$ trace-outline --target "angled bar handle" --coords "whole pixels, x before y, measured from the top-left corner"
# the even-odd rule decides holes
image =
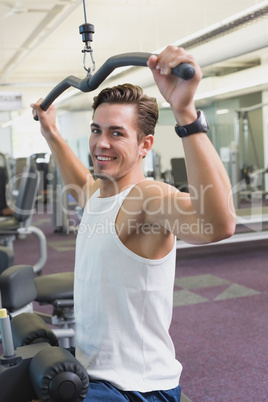
[[[138,52],[134,53],[126,53],[113,56],[106,61],[93,76],[87,76],[83,80],[71,75],[66,78],[53,88],[40,105],[45,112],[51,104],[67,89],[71,87],[77,88],[83,92],[90,92],[98,88],[101,83],[112,73],[114,69],[127,66],[147,66],[147,62],[152,53]],[[185,80],[191,79],[194,75],[195,71],[192,65],[187,63],[183,63],[172,69],[173,74]],[[34,120],[38,120],[37,116]]]

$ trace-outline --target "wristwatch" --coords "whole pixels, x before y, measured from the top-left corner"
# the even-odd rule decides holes
[[[198,110],[197,113],[198,116],[196,120],[192,123],[187,125],[181,126],[177,125],[175,126],[175,130],[177,134],[180,138],[183,138],[193,134],[200,133],[200,132],[207,133],[209,126],[204,113],[200,110]]]

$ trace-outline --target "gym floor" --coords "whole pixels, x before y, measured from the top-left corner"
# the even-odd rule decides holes
[[[268,390],[268,368],[267,364],[268,348],[267,334],[268,330],[267,310],[268,302],[268,250],[267,241],[262,241],[216,246],[197,247],[177,250],[177,265],[174,292],[174,314],[170,331],[175,345],[177,357],[184,367],[181,379],[181,384],[183,395],[182,402],[227,402],[259,402],[267,400]],[[35,215],[32,224],[42,229],[46,236],[48,249],[48,260],[42,272],[46,274],[57,272],[72,271],[74,267],[75,233],[67,235],[54,232],[51,222],[51,216],[43,212]],[[24,239],[18,239],[14,242],[15,264],[34,264],[38,258],[38,242],[31,234]],[[34,303],[35,310],[50,312],[50,307]]]

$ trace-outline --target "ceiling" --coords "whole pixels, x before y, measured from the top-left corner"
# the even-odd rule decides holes
[[[83,67],[83,55],[82,50],[84,46],[78,27],[85,22],[82,0],[26,0],[20,1],[0,0],[0,92],[16,91],[22,94],[22,109],[28,108],[29,103],[46,96],[51,89],[67,76],[72,75],[83,78],[87,75]],[[195,0],[85,0],[87,22],[95,26],[92,45],[97,70],[111,56],[127,52],[154,52],[171,43],[183,45],[193,39],[193,35],[197,37],[209,30],[214,32],[218,27],[217,23],[226,22],[228,18],[252,7],[268,5],[268,1],[242,0],[203,0],[199,2]],[[238,35],[242,32],[243,36],[235,41],[229,38],[229,42],[220,42],[228,38],[229,33],[222,33],[214,39],[209,38],[200,44],[189,45],[189,49],[197,58],[204,70],[205,77],[218,77],[249,68],[258,68],[261,59],[267,58],[268,36],[263,27],[268,24],[267,18],[261,18],[254,24],[245,24],[243,28],[234,30],[230,35]],[[127,82],[131,80],[148,87],[153,87],[149,70],[142,67],[120,72],[119,76],[111,79]],[[70,99],[64,100],[63,96],[59,97],[59,107],[79,109],[88,108],[88,93],[86,98],[79,91],[66,91]],[[92,63],[88,53],[85,61],[88,67]],[[253,33],[243,33],[243,29],[251,29]],[[259,25],[261,34],[256,29]]]

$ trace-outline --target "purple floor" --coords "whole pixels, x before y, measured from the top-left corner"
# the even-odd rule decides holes
[[[192,250],[191,254],[178,256],[175,292],[189,292],[194,296],[187,298],[189,304],[183,305],[183,300],[175,307],[171,332],[175,345],[177,356],[184,368],[181,380],[181,384],[183,391],[189,399],[199,402],[212,401],[250,401],[259,402],[268,400],[268,343],[267,339],[268,329],[267,315],[268,311],[268,249],[266,243],[233,245],[223,248],[203,250],[199,255]]]
[[[184,367],[181,379],[182,392],[193,402],[227,402],[259,402],[268,400],[268,319],[268,245],[264,242],[249,243],[178,250],[176,277],[174,292],[174,313],[171,329],[171,334],[175,344],[177,357]],[[73,270],[74,262],[75,234],[54,233],[50,217],[44,214],[34,217],[33,224],[41,228],[46,235],[48,247],[48,260],[43,270],[43,274]],[[16,264],[34,264],[38,258],[38,247],[36,239],[31,235],[22,240],[15,240],[14,247]],[[35,304],[35,308],[43,311],[41,307]]]

